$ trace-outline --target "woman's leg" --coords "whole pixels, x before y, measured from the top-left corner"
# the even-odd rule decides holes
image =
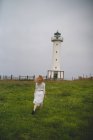
[[[35,111],[37,107],[36,103],[35,105],[34,103],[34,109],[33,110]]]
[[[36,103],[35,105],[34,103],[34,107],[32,111],[32,116],[34,114],[37,107]]]

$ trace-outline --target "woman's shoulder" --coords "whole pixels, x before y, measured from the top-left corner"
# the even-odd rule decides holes
[[[45,82],[43,82],[39,84],[37,83],[36,82],[36,86],[43,86],[41,85],[45,86]]]
[[[45,82],[42,82],[42,85],[45,85]]]

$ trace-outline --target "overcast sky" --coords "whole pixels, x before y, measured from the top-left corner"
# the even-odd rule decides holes
[[[72,77],[76,77],[80,75],[93,75],[93,0],[0,0],[0,75],[8,75],[12,74],[15,75],[36,75],[40,74],[45,75],[47,74],[47,70],[51,70],[52,60],[52,54],[53,44],[51,41],[51,37],[53,37],[55,32],[58,30],[61,34],[64,40],[62,43],[61,52],[61,70],[63,70],[65,74],[65,79],[71,79]]]

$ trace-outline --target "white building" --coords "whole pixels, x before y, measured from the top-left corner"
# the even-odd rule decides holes
[[[51,38],[51,40],[53,43],[53,48],[52,63],[52,69],[50,70],[48,70],[48,78],[51,79],[64,79],[64,71],[61,71],[61,65],[60,67],[61,63],[61,43],[63,42],[63,38],[62,38],[60,33],[57,31],[58,32],[54,33],[54,37]]]

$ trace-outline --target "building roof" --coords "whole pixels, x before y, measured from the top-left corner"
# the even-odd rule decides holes
[[[57,32],[53,34],[56,36],[60,36],[62,34],[57,31]]]

